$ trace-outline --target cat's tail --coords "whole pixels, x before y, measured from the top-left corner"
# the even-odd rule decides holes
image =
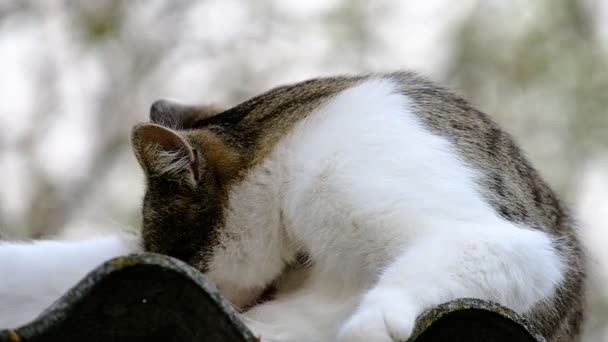
[[[111,258],[140,251],[139,238],[123,233],[112,233],[77,241],[42,240],[23,242],[0,241],[0,329],[7,328],[14,328],[32,320],[57,299],[97,266]]]

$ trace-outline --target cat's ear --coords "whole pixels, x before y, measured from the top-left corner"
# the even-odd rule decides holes
[[[182,137],[176,132],[170,129],[155,124],[145,123],[136,125],[132,131],[131,140],[134,153],[143,169],[149,177],[161,176],[180,181],[186,181],[193,185],[197,184],[199,180],[199,172],[200,157],[198,152]]]
[[[197,123],[205,119],[213,116],[223,111],[221,107],[213,104],[201,105],[187,105],[168,100],[161,99],[154,102],[151,106],[149,115],[152,122],[168,128],[179,129],[187,129],[196,128]]]

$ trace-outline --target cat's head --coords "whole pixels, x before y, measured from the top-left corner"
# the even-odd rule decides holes
[[[165,101],[157,101],[152,107],[150,114],[152,123],[137,124],[132,131],[132,144],[133,150],[146,176],[147,188],[143,202],[142,242],[145,250],[172,256],[196,266],[202,271],[206,270],[206,258],[216,242],[216,231],[222,224],[226,195],[225,191],[228,174],[235,165],[238,159],[234,152],[222,143],[221,139],[208,132],[191,128],[194,121],[210,113],[211,109],[204,107],[188,107]]]
[[[262,289],[243,287],[242,283],[233,277],[225,277],[224,267],[232,261],[230,251],[221,257],[216,256],[218,250],[223,251],[227,236],[222,234],[230,184],[236,178],[241,167],[241,156],[238,150],[229,146],[221,136],[207,129],[197,128],[200,121],[221,112],[216,106],[186,106],[164,100],[155,102],[150,111],[151,123],[136,124],[132,132],[132,148],[146,176],[147,189],[144,197],[142,211],[143,221],[141,234],[144,250],[172,256],[188,263],[207,275],[234,306],[242,308],[256,299]]]

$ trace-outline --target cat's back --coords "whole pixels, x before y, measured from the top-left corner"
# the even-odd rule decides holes
[[[504,131],[487,115],[453,93],[411,73],[397,73],[390,76],[399,82],[402,93],[412,100],[414,111],[426,128],[450,141],[463,161],[480,172],[478,189],[503,218],[513,222],[523,223],[535,228],[544,229],[553,234],[572,233],[572,223],[565,208],[554,192],[545,182],[534,167],[529,162],[510,134]]]

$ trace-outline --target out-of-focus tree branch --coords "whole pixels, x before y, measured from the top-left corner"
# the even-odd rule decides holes
[[[128,149],[130,125],[138,107],[135,94],[143,79],[151,73],[172,49],[165,39],[144,39],[122,22],[129,19],[125,13],[126,3],[117,1],[106,1],[91,5],[87,3],[76,2],[74,6],[65,8],[73,18],[72,22],[80,29],[83,49],[97,49],[104,75],[109,79],[111,86],[104,89],[97,104],[92,107],[95,118],[95,136],[91,162],[84,176],[71,178],[67,178],[65,184],[58,185],[53,183],[46,172],[35,158],[35,149],[40,146],[42,137],[54,119],[49,114],[56,105],[57,74],[61,72],[60,66],[47,63],[41,69],[41,78],[37,83],[39,87],[36,106],[34,110],[32,130],[18,144],[18,149],[26,158],[31,181],[32,195],[28,211],[29,215],[15,223],[29,228],[31,236],[36,237],[57,233],[73,216],[87,200],[115,162],[115,158],[124,150]],[[170,37],[177,34],[179,17],[174,11],[185,11],[193,2],[181,1],[163,9],[165,16],[159,15],[155,24],[166,27],[165,34]],[[30,8],[23,6],[19,10],[35,12],[35,15],[45,15],[44,11],[36,11],[36,4]],[[176,39],[172,44],[178,44]]]
[[[455,37],[455,52],[450,72],[452,81],[469,99],[475,99],[480,107],[498,117],[502,124],[509,129],[531,154],[536,164],[541,165],[553,184],[557,184],[562,192],[572,192],[574,173],[590,156],[600,149],[608,147],[608,121],[605,116],[608,98],[602,94],[608,94],[608,65],[595,40],[592,26],[593,18],[589,12],[585,10],[583,1],[560,0],[552,1],[541,0],[530,4],[528,9],[535,19],[518,23],[502,22],[500,16],[517,9],[502,4],[502,10],[494,10],[491,4],[482,1]],[[546,137],[544,145],[537,142],[539,136]],[[490,29],[487,25],[497,25]]]

